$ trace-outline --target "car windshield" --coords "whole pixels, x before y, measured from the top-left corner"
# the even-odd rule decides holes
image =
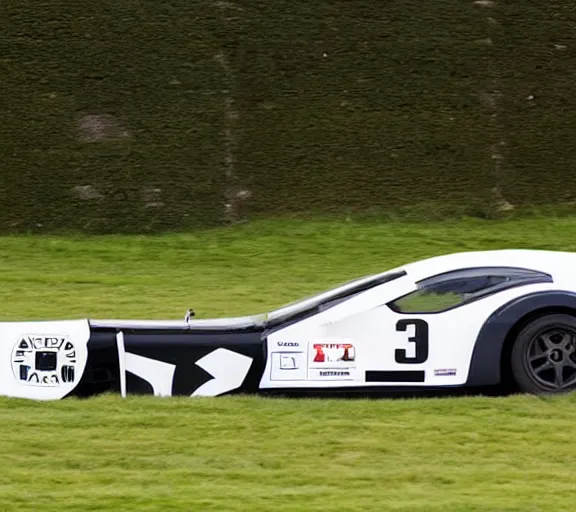
[[[311,296],[283,306],[269,313],[267,319],[269,324],[274,324],[285,321],[296,316],[306,314],[330,303],[342,301],[356,294],[376,286],[396,279],[406,275],[406,271],[396,271],[366,276],[349,282],[336,287],[330,290],[317,294]]]

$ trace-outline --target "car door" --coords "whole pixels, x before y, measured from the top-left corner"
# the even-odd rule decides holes
[[[332,337],[338,334],[341,339],[350,339],[356,348],[356,359],[358,374],[358,385],[382,387],[428,386],[437,385],[457,385],[465,382],[467,374],[467,366],[473,345],[470,341],[474,339],[475,331],[481,327],[472,325],[459,311],[455,310],[444,315],[408,314],[393,311],[386,303],[372,309],[333,323],[327,328],[327,334]]]
[[[370,361],[366,363],[365,376],[366,385],[399,386],[454,386],[463,384],[467,381],[470,363],[477,338],[487,319],[502,305],[523,293],[549,286],[552,277],[544,273],[528,269],[511,267],[474,267],[447,271],[417,281],[414,288],[379,306],[368,310],[358,317],[345,319],[338,325],[332,327],[342,333],[353,331],[355,322],[363,338],[370,340]]]

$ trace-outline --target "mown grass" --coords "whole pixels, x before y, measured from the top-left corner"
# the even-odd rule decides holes
[[[550,218],[500,221],[471,221],[424,224],[317,221],[266,221],[188,234],[156,236],[60,237],[39,236],[19,237],[0,237],[0,320],[84,317],[178,318],[192,305],[200,317],[251,313],[275,307],[348,280],[422,258],[457,251],[520,247],[576,251],[576,220],[569,218]]]
[[[488,397],[396,400],[293,400],[247,397],[223,397],[212,399],[101,398],[44,403],[7,399],[0,399],[0,510],[100,510],[363,511],[367,510],[440,511],[573,511],[576,494],[576,452],[573,441],[576,430],[576,396],[547,399],[514,395],[502,399]],[[515,247],[576,250],[576,220],[551,218],[490,222],[475,221],[422,224],[269,221],[189,234],[151,237],[0,237],[2,319],[97,317],[178,318],[192,305],[201,317],[259,312],[361,275],[380,271],[414,259],[455,251]]]
[[[255,398],[171,399],[104,397],[81,402],[36,403],[0,400],[2,470],[0,474],[0,510],[87,510],[366,511],[394,510],[411,511],[541,511],[572,511],[576,497],[573,437],[576,421],[576,398],[568,397],[544,400],[532,397],[400,400],[288,400]]]

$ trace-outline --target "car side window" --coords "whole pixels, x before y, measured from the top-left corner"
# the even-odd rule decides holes
[[[463,278],[455,279],[423,287],[393,302],[391,307],[400,313],[439,312],[452,308],[461,304],[474,294],[492,287],[507,281],[507,277],[493,276],[483,276],[481,277]]]
[[[464,269],[445,273],[425,279],[417,283],[418,289],[387,304],[394,312],[411,314],[424,313],[439,313],[459,306],[485,296],[511,287],[542,282],[552,282],[551,276],[542,272],[522,268],[502,267],[485,267]]]

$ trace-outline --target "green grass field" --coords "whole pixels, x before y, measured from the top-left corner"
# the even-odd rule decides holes
[[[246,397],[205,399],[103,398],[44,403],[6,399],[0,400],[0,511],[67,510],[382,511],[572,511],[576,497],[575,396],[547,399],[517,396],[503,398],[459,398],[392,400],[295,400]],[[191,305],[200,317],[261,312],[347,280],[421,258],[455,251],[520,247],[525,248],[576,250],[576,218],[532,219],[491,222],[470,221],[429,224],[269,221],[182,235],[147,237],[0,237],[2,316],[3,320],[92,317],[141,318],[180,318]]]

